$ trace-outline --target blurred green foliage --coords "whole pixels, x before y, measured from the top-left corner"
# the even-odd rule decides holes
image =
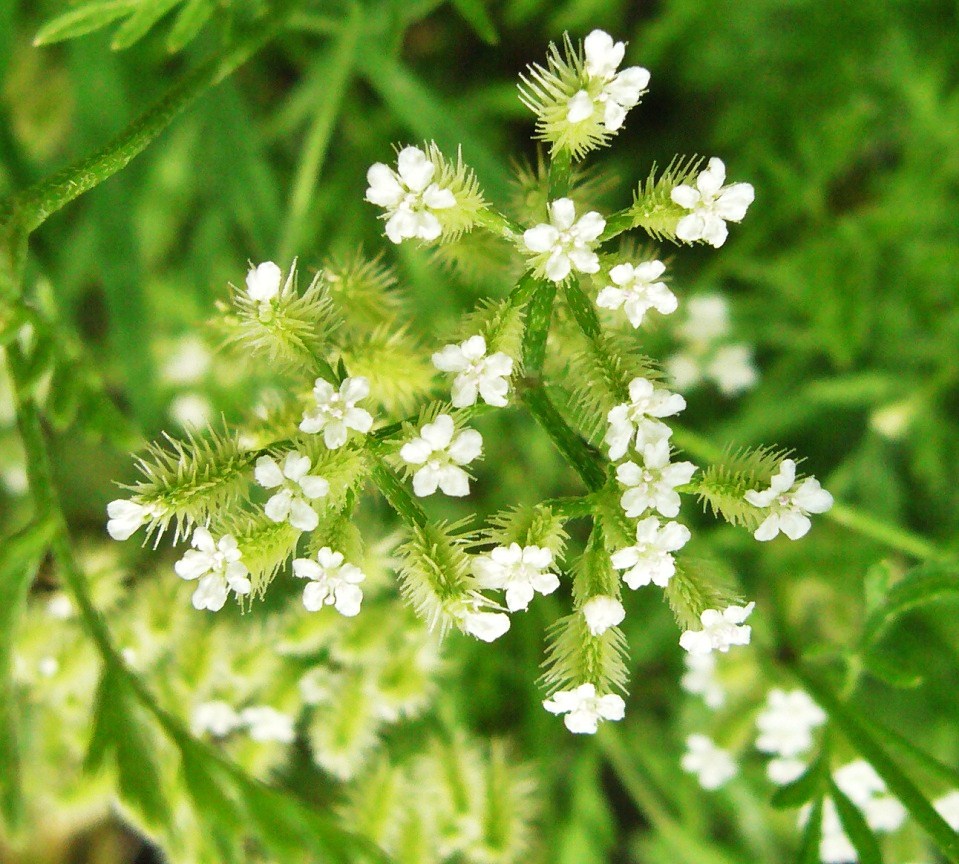
[[[578,36],[597,26],[630,40],[628,58],[652,70],[652,89],[598,169],[624,179],[605,207],[623,207],[632,182],[680,151],[717,155],[758,190],[754,208],[720,255],[693,249],[676,256],[674,288],[680,297],[717,291],[731,297],[736,338],[755,346],[763,381],[748,395],[732,402],[707,389],[692,395],[685,422],[720,445],[774,444],[795,449],[839,500],[928,538],[947,554],[959,555],[959,6],[948,0],[856,3],[851,0],[664,0],[657,2],[516,0],[502,3],[367,0],[352,18],[344,3],[323,4],[192,107],[132,166],[51,219],[33,238],[27,279],[43,287],[64,337],[49,337],[60,366],[84,378],[77,400],[105,392],[137,432],[99,418],[100,442],[71,433],[55,437],[57,477],[75,530],[100,535],[113,478],[129,479],[124,442],[172,426],[167,410],[178,389],[160,372],[177,339],[196,331],[249,261],[298,257],[307,271],[333,256],[384,248],[375,212],[362,200],[366,168],[389,155],[393,143],[434,139],[449,153],[458,145],[494,201],[508,196],[511,158],[536,159],[529,120],[515,95],[515,75],[567,27]],[[479,733],[509,734],[536,768],[547,799],[540,826],[545,859],[566,862],[782,861],[797,847],[794,817],[773,814],[752,785],[708,797],[676,769],[682,739],[704,719],[679,689],[680,661],[672,622],[659,600],[636,594],[627,623],[634,683],[622,745],[638,766],[646,799],[631,792],[603,744],[570,739],[541,708],[529,672],[539,661],[548,604],[536,605],[496,650],[459,640],[449,647],[468,684],[451,688],[451,700]],[[61,2],[0,2],[0,196],[16,191],[100,145],[218,46],[262,4],[152,1],[158,24],[129,4],[115,3],[94,33],[47,48],[31,45],[43,25],[65,11]],[[696,546],[737,575],[746,594],[771,613],[756,621],[760,639],[771,640],[778,625],[797,635],[795,649],[852,646],[867,614],[864,576],[889,551],[834,524],[821,523],[804,542],[757,546],[748,535],[724,526],[698,532]],[[896,625],[900,655],[922,670],[923,684],[904,691],[868,679],[856,696],[863,708],[954,764],[959,757],[955,679],[959,646],[954,605],[905,611],[909,626]],[[488,421],[488,457],[477,484],[483,511],[529,500],[529,475],[559,495],[577,487],[546,439],[514,415]],[[410,298],[415,334],[428,346],[482,295],[504,296],[510,285],[439,268],[429,252],[405,246],[387,251]],[[217,412],[235,420],[257,395],[224,379],[207,390]],[[18,525],[24,504],[13,494],[0,498],[0,520]],[[747,670],[738,685],[758,702],[768,685]],[[667,332],[653,332],[643,350],[660,358],[670,345]],[[893,851],[903,859],[920,855],[919,840],[906,836]],[[745,719],[729,716],[727,739],[746,741]],[[16,452],[15,433],[0,429],[0,451]],[[888,566],[898,575],[908,561],[893,554]]]

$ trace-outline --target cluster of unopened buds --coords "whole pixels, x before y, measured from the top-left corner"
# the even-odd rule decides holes
[[[193,606],[214,611],[222,608],[231,592],[241,598],[258,594],[283,563],[292,558],[292,574],[307,581],[302,604],[312,612],[329,605],[346,617],[360,613],[365,574],[325,532],[329,514],[346,523],[361,482],[339,478],[335,455],[356,456],[360,481],[371,476],[397,512],[412,520],[415,554],[433,555],[444,542],[429,534],[417,500],[439,493],[458,498],[470,495],[470,466],[483,455],[483,436],[465,423],[490,408],[507,408],[526,358],[490,324],[432,353],[432,366],[446,377],[450,397],[397,424],[375,414],[382,402],[367,376],[349,373],[341,350],[337,366],[316,360],[312,397],[288,436],[258,451],[232,455],[230,483],[247,482],[250,473],[266,499],[243,513],[257,525],[257,552],[246,555],[243,522],[234,534],[220,512],[236,500],[235,484],[213,508],[194,508],[198,495],[180,494],[177,478],[187,476],[188,448],[179,450],[165,487],[152,467],[132,498],[110,503],[108,530],[115,539],[126,539],[142,526],[158,533],[170,522],[193,526],[192,546],[174,568],[181,578],[198,581]],[[579,213],[568,181],[573,161],[611,140],[646,90],[650,74],[638,65],[620,70],[627,46],[596,30],[577,48],[567,38],[564,51],[553,46],[546,67],[532,66],[521,84],[522,100],[536,113],[538,137],[549,145],[552,165],[544,219],[527,228],[488,205],[463,158],[447,159],[434,144],[400,148],[395,167],[379,162],[368,169],[366,199],[382,209],[386,235],[393,243],[457,241],[476,228],[492,232],[525,262],[526,278],[539,291],[562,288],[585,299],[583,332],[594,337],[601,327],[596,308],[620,315],[629,328],[640,328],[651,311],[668,316],[681,305],[665,281],[666,266],[657,258],[627,260],[604,245],[630,227],[679,244],[724,245],[730,224],[742,220],[754,196],[749,183],[726,183],[723,161],[680,161],[640,187],[632,206],[607,218],[594,209]],[[603,535],[586,555],[595,571],[613,574],[601,587],[574,588],[575,612],[563,631],[582,635],[556,644],[552,693],[543,705],[576,733],[593,733],[601,721],[622,719],[624,674],[615,670],[623,639],[617,628],[625,619],[619,581],[634,591],[651,584],[667,591],[678,570],[674,556],[690,539],[690,530],[679,521],[680,493],[694,491],[695,464],[674,459],[668,420],[687,406],[653,371],[624,382],[617,403],[605,410],[606,489],[620,499],[616,519],[627,543]],[[508,538],[491,530],[492,548],[467,554],[452,542],[444,565],[430,563],[427,572],[449,567],[442,577],[408,576],[403,592],[425,619],[443,629],[451,625],[487,642],[509,630],[511,613],[525,611],[536,596],[559,589],[563,542],[530,532]],[[317,355],[310,341],[329,312],[323,272],[304,295],[296,294],[293,267],[285,280],[280,266],[267,261],[249,269],[245,289],[234,292],[234,311],[240,343],[282,358],[273,338],[307,370]],[[770,540],[780,532],[795,540],[810,529],[808,514],[825,512],[832,500],[813,477],[797,481],[795,461],[781,458],[766,487],[742,489],[731,506],[749,509],[757,540]],[[688,609],[685,620],[699,624],[683,632],[678,642],[691,656],[704,657],[750,642],[748,619],[755,604],[717,603],[717,607]],[[568,662],[569,652],[586,651],[574,638],[589,641],[592,653],[613,659],[594,670]],[[517,290],[501,308],[530,328],[529,295]],[[309,556],[297,557],[298,539],[314,534]],[[412,497],[394,472],[397,468],[411,479]],[[593,295],[579,288],[580,276],[592,279]],[[709,761],[708,748],[700,740],[697,759]],[[209,486],[209,472],[201,465],[195,475]],[[483,592],[502,592],[502,603]]]

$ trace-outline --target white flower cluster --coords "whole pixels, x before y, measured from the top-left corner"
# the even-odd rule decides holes
[[[612,285],[606,285],[598,294],[596,304],[601,308],[616,310],[622,308],[631,325],[639,329],[649,309],[654,309],[662,315],[672,314],[678,307],[678,300],[661,278],[665,272],[665,266],[660,260],[650,260],[634,265],[627,262],[610,267],[609,276]]]
[[[728,302],[720,294],[689,297],[684,306],[686,318],[675,332],[682,348],[666,360],[666,369],[675,386],[681,390],[689,390],[704,381],[712,381],[724,396],[734,396],[754,387],[759,378],[753,359],[753,350],[746,344],[729,342],[731,327]]]
[[[200,580],[191,600],[197,610],[219,611],[224,606],[230,591],[239,596],[249,595],[252,587],[248,569],[244,563],[236,539],[230,535],[225,535],[216,541],[207,528],[197,526],[192,537],[193,549],[187,551],[174,566],[176,574],[186,580]]]
[[[756,604],[751,602],[745,606],[729,606],[723,610],[707,609],[700,614],[701,630],[687,630],[681,636],[679,645],[692,654],[708,654],[714,651],[725,653],[733,646],[749,644],[751,636],[751,627],[742,623],[749,617]]]
[[[370,392],[369,381],[364,377],[345,377],[338,389],[322,378],[317,378],[313,390],[315,407],[304,413],[299,429],[308,434],[323,433],[324,443],[328,449],[338,449],[346,444],[351,429],[365,436],[373,426],[373,417],[367,410],[357,407],[357,403],[367,398]]]
[[[796,689],[788,692],[775,687],[768,694],[764,710],[757,716],[756,723],[759,734],[756,741],[757,750],[775,757],[767,764],[767,775],[772,782],[778,785],[785,785],[797,779],[807,768],[807,762],[802,758],[813,745],[813,731],[827,721],[826,713],[802,690]]]
[[[623,699],[615,694],[597,695],[595,686],[589,682],[570,690],[557,692],[543,703],[547,711],[554,714],[565,714],[564,723],[569,731],[578,734],[595,734],[602,720],[621,720],[625,715],[625,704]]]
[[[548,279],[557,283],[564,281],[573,271],[584,274],[594,274],[600,271],[600,261],[594,249],[606,225],[605,219],[597,212],[592,211],[585,214],[577,220],[575,204],[570,198],[560,198],[548,204],[549,223],[541,223],[523,232],[523,242],[526,249],[535,254],[531,262]]]
[[[322,477],[308,474],[312,462],[309,457],[294,450],[285,455],[282,467],[270,456],[260,456],[255,465],[255,479],[263,488],[279,490],[270,497],[265,506],[265,514],[274,522],[287,522],[299,531],[312,531],[319,525],[319,516],[311,502],[329,494],[329,482]]]
[[[745,501],[759,508],[770,512],[754,533],[756,540],[765,541],[773,539],[781,532],[791,539],[796,540],[806,535],[811,528],[810,513],[824,513],[832,507],[833,499],[814,477],[809,477],[796,484],[796,462],[786,458],[780,465],[779,470],[771,479],[770,487],[764,491],[752,490],[745,492]]]
[[[552,594],[560,585],[559,577],[549,569],[553,563],[553,556],[550,549],[533,545],[522,547],[516,542],[509,545],[493,548],[488,554],[476,556],[473,560],[473,568],[480,588],[504,590],[507,609],[511,612],[525,610],[537,592],[543,595]]]
[[[906,817],[906,810],[896,798],[888,794],[885,783],[868,762],[856,760],[836,770],[832,775],[836,785],[862,813],[868,826],[877,833],[892,833],[901,827]],[[856,849],[844,831],[835,802],[828,797],[823,803],[822,820],[822,832],[819,851],[822,864],[847,864],[858,860]],[[812,806],[807,804],[799,812],[798,820],[801,827],[808,821]]]
[[[724,704],[726,697],[726,692],[716,675],[717,667],[717,655],[711,652],[706,654],[698,654],[686,653],[684,657],[685,672],[680,681],[682,689],[689,693],[701,696],[706,706],[712,710],[716,710]]]
[[[397,245],[407,239],[417,238],[426,241],[436,240],[443,231],[436,213],[455,207],[457,203],[453,192],[432,182],[436,167],[422,149],[411,146],[403,149],[398,153],[396,171],[381,162],[371,166],[367,174],[368,185],[366,200],[386,209],[386,236]]]
[[[508,380],[513,370],[513,359],[499,351],[487,356],[487,345],[483,336],[477,334],[458,345],[452,344],[445,346],[443,350],[432,355],[432,362],[438,370],[455,374],[451,396],[452,406],[459,408],[475,405],[479,396],[486,404],[496,407],[507,406]]]
[[[567,121],[571,124],[579,124],[591,118],[598,112],[602,113],[602,123],[608,131],[615,132],[621,128],[629,110],[637,105],[650,80],[650,73],[644,68],[636,66],[617,71],[625,55],[625,42],[614,42],[610,34],[598,29],[591,32],[584,40],[585,68],[588,78],[585,88],[578,91],[568,101]]]
[[[698,175],[695,187],[684,185],[676,186],[671,192],[672,201],[691,212],[679,220],[676,229],[677,238],[686,242],[703,241],[717,248],[723,245],[728,235],[727,221],[739,222],[744,218],[748,208],[754,199],[754,189],[750,183],[737,183],[725,186],[725,165],[720,159],[713,157],[708,162],[707,168]]]
[[[417,468],[413,476],[413,487],[416,497],[428,497],[440,489],[444,494],[454,497],[466,497],[469,493],[469,474],[463,469],[482,454],[482,437],[477,430],[467,429],[457,433],[453,418],[447,414],[440,414],[434,421],[426,423],[421,427],[419,436],[403,445],[399,455],[407,464]]]
[[[332,605],[342,616],[351,617],[359,613],[363,595],[362,591],[358,586],[367,577],[356,565],[346,563],[342,553],[333,551],[330,547],[325,546],[317,551],[315,561],[308,558],[296,558],[292,564],[294,575],[300,578],[310,580],[304,590],[302,601],[305,608],[310,612],[319,611],[325,605]]]
[[[718,789],[724,785],[739,772],[735,761],[729,751],[721,748],[708,736],[701,734],[692,734],[686,738],[686,750],[681,760],[681,768],[688,773],[695,774],[701,787],[710,791]]]

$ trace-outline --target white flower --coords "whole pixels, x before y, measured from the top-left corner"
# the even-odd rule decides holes
[[[215,737],[224,737],[242,725],[240,717],[228,703],[220,700],[215,700],[197,705],[194,709],[191,718],[191,729],[195,735],[209,734]]]
[[[802,759],[784,758],[774,758],[768,762],[766,771],[768,779],[776,785],[786,785],[798,779],[807,770],[807,765]],[[696,655],[686,655],[691,657]]]
[[[74,613],[74,607],[72,602],[68,596],[61,592],[58,592],[51,596],[47,603],[46,608],[47,614],[51,617],[58,620],[66,620],[72,617]]]
[[[715,673],[717,663],[715,654],[687,654],[683,655],[686,671],[680,681],[681,686],[686,692],[701,695],[707,707],[714,710],[722,706],[725,700],[725,691],[717,679]]]
[[[502,407],[507,406],[508,378],[512,373],[513,361],[506,353],[498,352],[486,357],[487,345],[482,335],[475,335],[459,345],[449,344],[443,350],[432,355],[433,365],[441,371],[457,373],[452,389],[452,403],[454,407],[464,407],[475,404],[479,395],[489,406]]]
[[[864,760],[858,759],[836,770],[833,774],[833,779],[837,785],[854,804],[862,810],[867,823],[874,831],[887,833],[899,830],[906,817],[905,807],[894,797],[887,794],[886,784],[871,765]]]
[[[702,346],[715,342],[728,334],[730,330],[729,307],[727,299],[719,294],[701,294],[690,298],[684,304],[686,318],[678,329],[678,333],[684,340]]]
[[[523,239],[526,248],[544,258],[543,271],[546,277],[555,282],[561,282],[574,270],[581,273],[590,274],[598,272],[600,268],[598,257],[591,247],[603,232],[606,223],[601,215],[594,211],[588,212],[578,220],[575,219],[575,205],[570,198],[561,198],[550,203],[548,208],[550,224],[541,223],[524,232]]]
[[[955,831],[959,832],[959,790],[953,790],[934,801],[934,807],[940,815],[950,826]]]
[[[453,418],[446,414],[441,414],[431,423],[424,424],[420,430],[420,436],[405,444],[400,451],[401,458],[410,465],[421,465],[413,477],[414,492],[419,498],[434,494],[438,487],[444,494],[454,497],[462,497],[469,494],[469,475],[461,466],[469,464],[481,455],[482,447],[482,438],[479,432],[468,428],[454,438],[455,428]]]
[[[617,405],[609,411],[607,418],[609,426],[605,440],[609,447],[609,458],[614,461],[623,457],[632,442],[639,451],[646,446],[669,438],[672,432],[666,425],[650,418],[660,418],[674,415],[685,409],[686,403],[684,398],[665,389],[654,387],[653,383],[643,378],[634,378],[629,385],[630,402]]]
[[[595,596],[586,602],[581,610],[586,620],[588,629],[593,636],[599,636],[612,627],[619,625],[625,619],[625,610],[621,602],[613,597],[605,596]]]
[[[313,390],[316,407],[304,413],[302,421],[299,426],[300,430],[309,434],[324,433],[324,442],[329,449],[336,449],[346,444],[349,428],[366,435],[373,425],[373,418],[369,412],[364,409],[356,407],[356,403],[368,397],[370,391],[368,379],[361,376],[344,378],[337,391],[329,382],[321,378],[316,379]]]
[[[294,718],[271,707],[265,706],[253,706],[243,709],[240,715],[241,722],[247,727],[251,739],[258,742],[277,742],[285,744],[291,743],[295,739]]]
[[[510,612],[526,609],[537,591],[544,595],[550,594],[558,588],[560,583],[556,574],[547,569],[554,563],[551,549],[535,546],[520,547],[515,541],[508,546],[495,547],[488,555],[475,556],[473,563],[473,569],[481,588],[505,590],[506,605]]]
[[[304,589],[303,604],[306,609],[312,612],[320,610],[324,605],[333,605],[336,610],[346,617],[352,617],[359,613],[363,594],[358,585],[365,580],[365,574],[355,565],[344,563],[344,556],[339,552],[335,552],[329,547],[323,547],[317,552],[316,561],[305,558],[295,559],[292,564],[294,575],[301,578],[312,580]]]
[[[858,854],[851,842],[844,832],[835,802],[830,798],[825,798],[823,802],[822,815],[821,838],[819,848],[819,856],[822,864],[848,864],[858,861]],[[800,826],[806,825],[813,805],[807,804],[800,810],[798,820]]]
[[[162,518],[165,512],[164,508],[157,504],[144,505],[131,500],[123,499],[118,499],[108,503],[107,512],[109,519],[106,526],[109,534],[114,540],[121,541],[126,540],[142,526],[156,519]]]
[[[678,308],[678,302],[675,296],[662,281],[656,281],[665,271],[665,265],[657,260],[643,262],[635,266],[625,263],[612,267],[609,276],[614,285],[608,285],[601,290],[596,301],[599,307],[613,310],[623,308],[628,319],[634,328],[640,327],[647,311],[652,308],[663,314],[670,314]]]
[[[194,530],[191,542],[195,548],[187,551],[173,567],[177,575],[186,580],[200,580],[192,598],[193,607],[217,612],[224,606],[230,590],[239,595],[249,594],[252,587],[247,566],[241,560],[242,556],[234,537],[226,534],[216,542],[207,528],[199,527]]]
[[[629,67],[617,73],[618,68],[624,57],[625,46],[623,42],[614,42],[611,36],[603,31],[594,29],[584,40],[587,73],[591,79],[600,83],[602,88],[594,101],[604,108],[603,125],[611,132],[617,131],[622,125],[629,110],[637,105],[650,80],[650,73],[642,67]],[[586,90],[579,90],[568,102],[567,120],[571,123],[579,123],[593,116],[596,107],[593,99]]]
[[[384,163],[375,163],[367,172],[368,187],[365,200],[385,208],[388,218],[385,229],[388,239],[397,244],[408,238],[419,238],[426,241],[436,240],[442,232],[441,223],[433,211],[453,208],[457,202],[452,192],[431,182],[435,171],[435,165],[420,148],[409,146],[399,152],[396,172]]]
[[[672,518],[678,514],[680,507],[680,496],[674,489],[689,482],[696,468],[691,462],[669,463],[670,454],[668,441],[660,440],[643,448],[643,468],[631,461],[619,465],[616,474],[619,481],[628,487],[621,499],[621,504],[629,518],[636,518],[652,507],[664,516]]]
[[[736,183],[725,187],[725,166],[721,160],[714,157],[709,160],[708,165],[697,177],[696,188],[685,184],[675,187],[670,194],[675,203],[692,212],[679,220],[676,229],[676,238],[688,242],[702,240],[717,248],[723,245],[728,235],[727,221],[738,222],[742,220],[754,198],[754,188],[748,183]]]
[[[169,417],[184,428],[200,429],[210,425],[213,409],[211,402],[206,396],[195,392],[186,392],[177,395],[171,402],[168,408]]]
[[[564,723],[570,732],[578,734],[595,734],[601,720],[620,721],[625,715],[625,704],[622,698],[615,694],[597,696],[593,683],[585,683],[574,689],[558,692],[542,703],[547,712],[555,714],[565,714]]]
[[[715,650],[726,653],[731,646],[749,644],[751,633],[751,627],[742,623],[747,619],[755,607],[755,603],[750,602],[746,607],[731,606],[722,611],[714,609],[707,609],[700,614],[702,629],[698,631],[685,631],[680,638],[680,644],[686,651],[696,654],[706,654]]]
[[[707,735],[693,734],[686,739],[686,751],[681,760],[681,766],[684,771],[696,775],[701,787],[707,790],[716,790],[724,785],[737,774],[738,768],[730,753],[716,745]]]
[[[309,501],[328,495],[330,485],[324,478],[308,474],[312,460],[294,450],[286,455],[282,470],[273,458],[262,455],[255,464],[255,478],[260,485],[268,489],[280,487],[279,491],[272,495],[265,506],[265,513],[274,522],[288,521],[293,527],[301,531],[312,531],[319,523],[319,516]]]
[[[813,477],[807,478],[795,487],[796,463],[791,459],[786,459],[781,463],[778,473],[772,477],[769,489],[763,491],[749,490],[743,495],[747,502],[759,508],[771,511],[754,533],[756,540],[765,541],[773,539],[781,531],[792,540],[800,539],[810,530],[811,524],[807,513],[822,513],[828,511],[833,503],[832,496],[820,486],[819,482]]]
[[[476,594],[469,598],[458,602],[455,607],[450,609],[449,613],[463,631],[485,642],[493,642],[510,629],[510,617],[502,612],[488,611],[495,606],[481,595]]]
[[[274,262],[266,261],[249,270],[246,279],[247,293],[251,300],[267,304],[279,295],[281,286],[282,273],[279,267]]]
[[[676,522],[668,522],[662,525],[657,517],[651,515],[636,524],[636,544],[617,551],[611,557],[612,566],[618,570],[626,570],[622,577],[627,586],[634,590],[651,583],[665,588],[675,571],[675,562],[671,553],[679,550],[687,543],[691,536],[688,528]]]
[[[172,351],[163,364],[160,371],[161,377],[165,382],[176,385],[187,385],[194,384],[201,380],[210,368],[212,361],[212,355],[209,348],[198,336],[188,335],[179,339]]]
[[[737,343],[722,346],[716,349],[712,359],[705,365],[704,374],[715,382],[720,392],[727,396],[732,396],[750,389],[756,385],[759,375],[753,360],[753,350],[748,345]]]
[[[756,723],[759,734],[755,745],[760,751],[788,758],[799,756],[808,750],[813,744],[812,731],[826,722],[826,714],[802,689],[796,689],[788,692],[775,687],[768,694],[764,710],[757,716]]]

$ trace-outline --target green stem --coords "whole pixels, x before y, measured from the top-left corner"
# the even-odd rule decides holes
[[[550,202],[567,196],[569,192],[572,168],[571,153],[564,149],[558,151],[553,157],[549,168],[548,185],[548,194]]]
[[[583,290],[578,280],[570,277],[565,284],[565,294],[568,307],[581,330],[591,340],[595,339],[600,336],[601,330],[600,322],[594,306]]]
[[[548,337],[551,324],[553,305],[556,293],[556,284],[549,280],[535,280],[534,292],[528,306],[523,339],[523,358],[524,370],[527,377],[536,379],[540,377],[545,361]]]
[[[335,122],[353,74],[357,45],[362,29],[363,20],[357,7],[353,6],[348,17],[339,32],[335,49],[330,57],[323,63],[324,73],[319,79],[323,89],[318,95],[317,109],[307,135],[293,183],[286,221],[280,246],[280,261],[287,261],[295,255],[303,240],[304,228],[316,185],[324,164]]]
[[[631,208],[612,214],[606,221],[606,226],[599,239],[599,243],[602,244],[618,236],[633,227],[633,217]]]
[[[640,770],[640,750],[633,748],[628,753],[619,734],[606,727],[596,737],[599,748],[622,785],[640,812],[645,816],[677,856],[676,860],[692,864],[737,864],[736,860],[710,845],[705,844],[695,837],[671,815],[652,786],[648,773]]]
[[[541,383],[523,389],[522,400],[534,418],[546,432],[557,448],[579,475],[590,491],[597,491],[605,485],[606,473],[602,457],[587,444],[566,422],[549,398]]]
[[[797,666],[791,666],[791,670],[808,691],[829,715],[832,722],[862,757],[868,761],[903,805],[934,842],[946,859],[954,864],[959,864],[959,836],[938,813],[929,801],[889,755],[866,724],[861,721],[835,694],[832,689],[818,678]]]
[[[414,529],[424,529],[428,523],[428,517],[422,508],[409,493],[397,474],[379,458],[372,468],[371,476],[378,489],[397,514]]]
[[[98,152],[81,160],[14,196],[6,205],[8,218],[18,222],[26,233],[32,233],[51,215],[122,169],[148,146],[169,124],[172,120],[208,89],[224,79],[274,37],[286,23],[281,20],[251,32],[186,75],[161,99],[115,139]]]

